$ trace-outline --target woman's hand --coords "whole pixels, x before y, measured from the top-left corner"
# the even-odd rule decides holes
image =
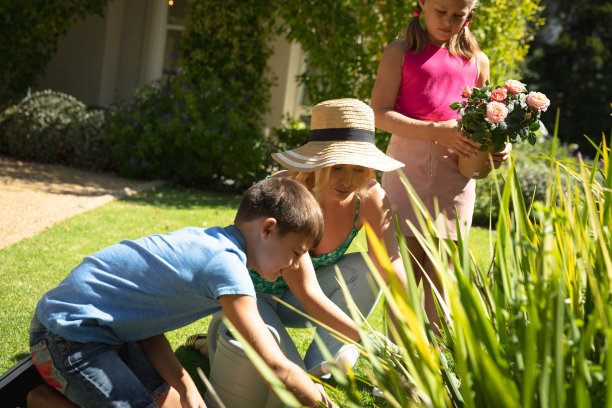
[[[190,387],[186,392],[180,395],[181,408],[205,408],[207,407],[203,400],[201,395],[197,389],[198,388]]]
[[[332,401],[325,391],[323,386],[321,384],[317,383],[316,382],[315,386],[319,389],[321,396],[321,401],[326,407],[333,408],[338,408],[338,405]]]
[[[504,162],[506,162],[510,156],[510,154],[512,150],[512,144],[506,142],[506,146],[504,150],[500,152],[496,153],[491,154],[494,164],[494,166],[497,170]],[[487,165],[490,169],[491,168],[491,164],[489,160],[486,161]]]
[[[449,121],[433,122],[436,129],[437,130],[435,139],[436,143],[440,144],[459,156],[467,158],[476,155],[478,151],[478,149],[474,143],[467,137],[460,132],[457,125],[457,120],[447,120]]]

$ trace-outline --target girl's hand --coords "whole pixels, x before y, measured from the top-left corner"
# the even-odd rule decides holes
[[[506,146],[504,150],[500,152],[496,153],[494,153],[491,155],[496,169],[500,167],[503,163],[507,161],[509,157],[512,150],[512,144],[506,142]],[[490,169],[491,168],[491,164],[489,160],[486,161],[487,165]]]
[[[472,141],[458,130],[457,124],[457,120],[447,120],[449,121],[434,122],[434,125],[437,129],[437,133],[435,139],[436,143],[440,144],[459,156],[467,158],[476,155],[478,151],[478,149]]]

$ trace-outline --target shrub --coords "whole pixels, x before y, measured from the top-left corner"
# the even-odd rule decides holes
[[[109,153],[101,133],[104,121],[102,110],[90,109],[72,96],[50,90],[46,90],[24,98],[18,105],[8,108],[5,112],[5,117],[2,123],[2,130],[4,134],[4,142],[0,143],[8,154],[28,160],[74,165],[87,168],[102,169],[109,163]]]
[[[115,169],[128,177],[172,179],[180,183],[219,187],[230,184],[237,189],[265,176],[266,167],[262,165],[267,159],[269,152],[263,142],[263,130],[253,125],[253,118],[244,117],[245,105],[250,103],[248,96],[239,93],[239,89],[227,89],[218,77],[210,76],[195,83],[180,69],[172,72],[160,83],[154,83],[136,90],[132,103],[117,97],[107,114],[106,141],[111,148]]]

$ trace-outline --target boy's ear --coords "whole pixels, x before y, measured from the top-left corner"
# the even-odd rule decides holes
[[[274,218],[269,217],[271,218],[267,218],[262,222],[261,229],[262,236],[264,239],[268,238],[276,226],[277,222],[278,221]]]

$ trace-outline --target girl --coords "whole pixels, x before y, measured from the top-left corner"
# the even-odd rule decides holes
[[[375,114],[376,126],[393,134],[386,153],[405,164],[404,173],[425,205],[437,228],[439,239],[457,240],[455,216],[457,215],[462,233],[466,233],[471,224],[475,197],[475,180],[466,178],[457,171],[458,156],[468,157],[477,153],[477,147],[457,129],[458,114],[448,106],[459,100],[465,87],[485,87],[489,73],[489,62],[468,27],[478,0],[419,0],[413,17],[402,39],[394,41],[386,49],[380,62],[371,102]],[[432,263],[427,257],[406,220],[410,220],[418,229],[418,222],[405,189],[395,171],[383,175],[382,184],[397,212],[411,253],[413,268],[417,282],[426,274],[429,279],[423,279],[425,294],[425,309],[431,324],[439,323],[430,284],[431,279],[440,294],[443,292]],[[508,158],[509,148],[493,156],[497,168]],[[421,14],[424,18],[425,28],[420,23]]]

